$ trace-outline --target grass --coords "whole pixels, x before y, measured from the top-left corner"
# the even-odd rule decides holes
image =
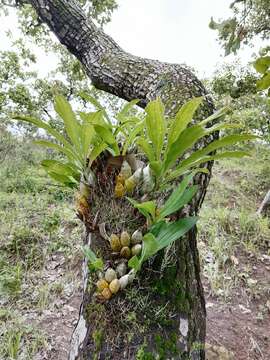
[[[257,146],[253,151],[252,157],[244,160],[237,160],[223,161],[215,164],[212,180],[209,187],[207,195],[200,214],[199,231],[199,245],[204,275],[209,282],[211,294],[226,298],[230,298],[231,290],[239,284],[241,274],[239,275],[237,254],[244,252],[247,257],[250,253],[255,256],[269,252],[270,234],[270,223],[269,218],[263,218],[256,215],[256,211],[267,190],[270,179],[269,150],[261,146]]]
[[[47,346],[46,334],[42,332],[42,328],[37,327],[38,318],[43,311],[53,307],[53,301],[63,294],[65,283],[70,281],[73,275],[69,270],[61,280],[44,279],[43,274],[49,257],[60,251],[66,259],[72,260],[73,256],[78,256],[80,235],[81,230],[76,219],[72,208],[73,198],[72,192],[54,184],[48,178],[39,165],[40,160],[49,155],[27,142],[19,142],[7,137],[4,141],[10,141],[6,146],[12,150],[5,154],[5,158],[1,158],[0,177],[0,287],[1,304],[5,309],[0,311],[0,359],[13,359],[32,360],[37,352]],[[36,325],[31,327],[27,318],[27,310],[34,314]]]

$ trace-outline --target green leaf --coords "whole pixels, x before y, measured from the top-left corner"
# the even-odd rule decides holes
[[[79,112],[79,114],[81,118],[83,121],[92,125],[100,125],[106,127],[108,127],[108,129],[111,129],[111,126],[104,121],[103,115],[102,111],[97,111],[95,112],[86,113],[84,112]]]
[[[141,267],[141,262],[139,260],[138,256],[136,255],[132,257],[128,262],[128,266],[129,268],[133,268],[135,271],[139,271]]]
[[[191,167],[195,167],[200,165],[200,164],[215,160],[227,158],[241,158],[245,156],[250,156],[250,152],[240,151],[227,151],[222,153],[221,153],[211,156],[205,156],[200,158],[196,161],[187,165],[183,166],[181,165],[168,175],[167,180],[168,181],[174,180],[174,179],[179,177],[189,171]],[[198,170],[199,172],[203,169],[199,168]]]
[[[148,233],[144,235],[143,239],[143,243],[141,256],[140,261],[142,262],[146,260],[152,256],[156,253],[157,253],[159,249],[159,245],[155,236],[151,233]]]
[[[203,97],[199,97],[191,100],[184,104],[180,109],[173,120],[170,127],[168,134],[168,139],[167,152],[169,151],[172,144],[177,140],[180,135],[186,128],[193,118],[194,114],[203,101]]]
[[[256,71],[262,74],[265,74],[268,69],[269,69],[270,65],[270,56],[264,56],[266,57],[261,57],[256,60],[254,64],[254,69],[255,67]]]
[[[163,206],[160,210],[160,213],[158,218],[164,218],[169,215],[177,211],[181,208],[188,202],[185,201],[189,202],[191,198],[189,199],[187,195],[185,197],[184,195],[187,187],[194,175],[195,174],[191,173],[183,179],[179,186],[174,190]],[[192,197],[193,191],[190,191],[190,194]],[[194,194],[195,193],[197,189],[194,189]]]
[[[141,203],[135,201],[135,200],[128,197],[127,196],[127,200],[136,208],[148,219],[150,214],[153,220],[155,219],[156,208],[156,205],[154,201],[149,201]]]
[[[145,261],[152,256],[157,253],[159,249],[158,248],[159,245],[155,237],[152,233],[147,233],[146,235],[145,233],[143,240],[142,251],[140,256],[138,259],[138,256],[134,256],[129,260],[128,265],[128,266],[132,268],[136,271],[140,270],[143,263]]]
[[[218,119],[225,116],[230,110],[230,107],[226,106],[228,107],[224,107],[214,113],[202,121],[197,124],[203,126],[204,126],[208,123]]]
[[[89,154],[90,146],[92,142],[93,138],[95,134],[94,128],[90,123],[86,122],[84,122],[81,126],[81,134],[82,148],[84,156],[84,158],[85,162]]]
[[[150,162],[155,161],[155,157],[154,152],[152,147],[146,139],[142,137],[139,137],[136,142],[137,144],[142,150]]]
[[[258,90],[265,90],[269,88],[270,86],[270,72],[266,72],[264,76],[260,79],[257,81],[256,85]]]
[[[95,145],[90,153],[89,157],[90,163],[91,165],[93,161],[106,149],[107,149],[108,146],[109,145],[103,142],[100,143],[96,144]]]
[[[53,171],[47,171],[48,175],[54,180],[68,187],[73,188],[77,187],[78,183],[77,181],[70,176],[66,176],[55,172]]]
[[[38,127],[39,128],[46,130],[48,134],[52,135],[54,138],[67,147],[69,147],[72,149],[71,145],[68,142],[62,134],[61,134],[56,130],[51,127],[51,126],[39,119],[34,118],[29,116],[25,116],[17,115],[13,117],[13,119],[18,120],[24,121],[25,122],[30,123]]]
[[[98,125],[94,125],[94,128],[96,132],[101,138],[103,141],[104,142],[108,144],[109,146],[113,151],[113,156],[117,156],[120,155],[120,150],[117,142],[110,129],[104,126]]]
[[[202,136],[204,136],[205,132],[204,128],[198,125],[195,125],[184,130],[177,139],[170,147],[165,159],[163,167],[163,171],[166,172],[186,150],[193,146]]]
[[[126,140],[123,146],[122,155],[125,155],[128,149],[128,148],[133,142],[139,133],[143,130],[144,126],[144,122],[140,122],[140,123],[136,125],[132,131],[130,133],[126,139]]]
[[[154,161],[150,162],[150,167],[153,171],[158,178],[161,174],[162,170],[162,163],[159,161]]]
[[[80,141],[80,129],[79,124],[77,121],[70,104],[69,103],[63,96],[59,95],[55,97],[55,110],[62,119],[63,119],[66,131],[73,145],[74,145],[78,152],[82,151],[81,150]]]
[[[78,181],[80,178],[80,171],[71,163],[64,164],[56,160],[43,160],[41,163],[41,164],[45,169],[46,171],[51,172],[58,173],[59,175],[70,176],[74,178],[74,179]]]
[[[198,220],[198,217],[186,217],[188,218],[181,219],[175,222],[169,223],[164,223],[164,224],[156,238],[158,243],[158,250],[160,250],[168,246],[174,242],[175,241],[179,239],[186,233],[195,225]]]
[[[82,249],[83,253],[89,263],[89,265],[90,269],[94,271],[99,270],[103,270],[104,264],[102,259],[97,257],[93,251],[87,246],[86,245],[82,247]]]
[[[229,135],[216,140],[212,142],[201,150],[198,150],[193,153],[186,159],[181,162],[180,166],[183,167],[193,163],[195,161],[212,152],[221,148],[234,145],[240,142],[252,140],[256,140],[257,136],[250,134],[232,134],[234,135]]]
[[[105,107],[103,107],[99,101],[94,97],[87,93],[82,91],[82,92],[79,93],[79,96],[84,100],[91,103],[96,109],[102,112],[102,113],[105,117],[109,125],[110,124],[111,126],[111,121],[106,111]]]
[[[147,114],[145,119],[147,132],[149,138],[152,143],[155,150],[155,158],[157,161],[160,157],[161,151],[163,146],[166,128],[165,120],[164,115],[164,107],[160,99],[149,102],[145,110]]]
[[[123,121],[125,121],[129,112],[140,100],[139,99],[135,99],[131,101],[124,105],[120,112],[116,115],[116,117],[119,121],[121,123]]]
[[[42,140],[35,140],[33,143],[38,145],[44,147],[50,148],[55,150],[66,155],[70,160],[78,160],[78,158],[76,152],[70,150],[70,149],[51,142],[50,141]]]

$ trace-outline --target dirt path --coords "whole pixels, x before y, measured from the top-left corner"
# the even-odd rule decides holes
[[[243,280],[241,285],[233,290],[230,301],[226,303],[207,295],[207,342],[212,345],[221,346],[232,352],[235,360],[245,360],[270,359],[270,260],[270,256],[265,256],[257,260],[254,258],[250,260],[251,270],[249,276],[245,275],[244,270],[247,259],[240,256],[240,261],[243,265],[239,268],[239,272],[243,271]],[[205,283],[206,293],[208,287]],[[216,357],[216,359],[224,359],[221,357]],[[208,359],[214,359],[214,356]],[[251,285],[247,287],[247,284]]]

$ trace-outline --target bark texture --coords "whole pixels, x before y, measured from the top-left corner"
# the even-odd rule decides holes
[[[205,321],[205,307],[203,290],[200,278],[200,268],[196,240],[196,229],[193,229],[186,238],[178,242],[173,252],[173,262],[166,262],[166,256],[170,258],[170,254],[165,254],[163,259],[158,258],[143,272],[142,276],[127,295],[121,295],[101,308],[94,303],[91,288],[87,290],[87,284],[91,284],[85,267],[85,292],[78,324],[74,334],[70,359],[204,359]],[[208,116],[213,112],[213,105],[200,81],[184,66],[140,58],[127,53],[116,44],[114,40],[97,27],[84,13],[75,0],[31,0],[29,1],[36,10],[41,20],[46,23],[62,44],[82,62],[88,75],[96,87],[127,100],[140,99],[140,106],[144,107],[149,101],[159,96],[165,104],[168,115],[173,115],[189,98],[205,95],[204,104],[197,115],[197,118]],[[205,174],[197,177],[196,181],[200,187],[197,197],[188,210],[191,215],[197,212],[203,200],[210,176]],[[87,229],[87,242],[91,240],[94,247],[99,235],[90,233]],[[131,209],[123,211],[123,207],[119,207],[119,213],[124,219]],[[203,140],[199,146],[203,146],[214,139],[210,137]],[[212,164],[208,164],[210,171]]]

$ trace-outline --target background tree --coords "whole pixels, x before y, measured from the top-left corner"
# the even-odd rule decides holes
[[[233,13],[233,17],[224,20],[220,22],[215,22],[212,17],[209,27],[218,31],[218,38],[225,50],[225,56],[232,52],[236,53],[240,47],[241,44],[247,45],[251,45],[254,38],[260,38],[268,41],[270,32],[270,5],[268,0],[236,0],[231,3],[230,7]],[[270,96],[270,58],[269,53],[270,49],[269,44],[260,50],[259,56],[254,63],[254,67],[261,77],[257,80],[256,84],[259,91],[268,91],[268,96]],[[258,211],[260,214],[269,206],[270,202],[269,192],[268,191]],[[265,127],[269,130],[268,120]]]

